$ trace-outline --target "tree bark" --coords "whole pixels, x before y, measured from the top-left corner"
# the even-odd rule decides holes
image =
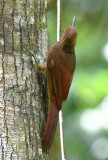
[[[47,113],[47,109],[48,104],[47,99],[48,99],[47,92],[47,87],[46,76],[39,72],[36,67],[33,60],[23,52],[25,52],[23,45],[24,44],[27,46],[35,53],[36,57],[40,63],[44,63],[46,58],[47,48],[47,36],[46,13],[47,7],[46,0],[0,0],[0,159],[3,160],[49,160],[49,153],[42,151],[42,135],[45,124]]]

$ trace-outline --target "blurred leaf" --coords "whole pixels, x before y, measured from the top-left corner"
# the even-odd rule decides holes
[[[81,113],[83,113],[86,109],[91,108],[96,108],[108,94],[108,63],[103,56],[103,48],[108,42],[108,16],[107,18],[108,12],[108,1],[106,0],[62,0],[62,35],[65,28],[71,24],[74,15],[76,18],[76,26],[78,33],[76,48],[75,47],[76,54],[76,58],[77,62],[72,84],[69,95],[67,101],[63,105],[64,127],[65,134],[64,135],[65,139],[66,157],[67,160],[100,160],[96,157],[95,157],[91,150],[92,145],[93,145],[97,138],[101,137],[105,137],[108,133],[103,130],[97,134],[91,135],[84,132],[81,128],[80,123],[80,119]],[[56,30],[57,22],[56,23],[57,14],[56,5],[54,5],[52,9],[48,12],[48,29],[49,49],[56,41],[56,34],[57,28]],[[56,160],[61,159],[61,155],[60,146],[55,142],[53,148],[56,148],[56,146],[59,146],[56,153],[53,149],[52,155],[57,153]],[[59,134],[57,134],[54,141],[59,143],[58,139]]]

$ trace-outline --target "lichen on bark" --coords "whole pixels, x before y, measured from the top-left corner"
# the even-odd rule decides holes
[[[38,59],[39,63],[44,63],[46,58],[47,48],[47,37],[46,6],[46,0],[2,0],[0,3],[0,159],[3,160],[48,160],[49,157],[48,153],[42,150],[42,135],[44,127],[48,107],[47,98],[47,91],[46,76],[39,72],[31,59],[24,52],[23,44],[28,45],[34,53]]]

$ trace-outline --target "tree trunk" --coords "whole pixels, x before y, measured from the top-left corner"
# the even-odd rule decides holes
[[[46,15],[46,11],[47,7],[46,0],[0,0],[0,160],[48,160],[50,155],[42,150],[42,135],[45,124],[47,113],[48,106],[47,99],[47,88],[46,77],[36,69],[33,59],[32,59],[24,53],[25,51],[23,44],[29,47],[35,54],[37,58],[40,63],[44,63],[46,58],[47,46],[47,36]]]

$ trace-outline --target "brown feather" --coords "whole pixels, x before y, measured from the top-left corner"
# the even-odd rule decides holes
[[[45,130],[43,136],[43,149],[45,150],[50,149],[50,145],[51,146],[53,141],[56,128],[57,124],[58,117],[58,113],[59,113],[57,108],[56,107],[56,101],[54,96],[52,99],[50,108],[47,121]]]
[[[52,47],[48,53],[47,62],[47,72],[48,86],[50,101],[50,108],[47,121],[45,130],[43,136],[43,147],[45,150],[49,149],[52,143],[54,136],[56,128],[59,110],[61,110],[62,105],[63,101],[64,101],[67,99],[70,86],[73,78],[73,74],[75,69],[76,62],[75,53],[74,49],[76,41],[76,37],[77,33],[75,28],[73,27],[74,28],[67,27],[63,35],[63,38]]]
[[[65,54],[63,50],[57,45],[55,46],[54,46],[48,55],[47,61],[48,83],[50,97],[51,96],[55,95],[57,102],[57,106],[59,111],[61,106],[61,105],[67,98],[70,86],[72,81],[74,69],[75,69],[75,54],[71,55],[69,54]],[[67,63],[68,59],[72,60],[71,61],[71,65]],[[52,65],[52,61],[53,63],[55,65]],[[74,60],[74,64],[73,62]]]

